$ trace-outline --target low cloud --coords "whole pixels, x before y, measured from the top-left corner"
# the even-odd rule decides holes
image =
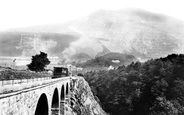
[[[52,40],[44,40],[40,38],[40,36],[37,37],[36,35],[36,37],[27,35],[28,36],[23,37],[23,39],[21,39],[18,45],[17,47],[16,45],[16,49],[22,49],[22,55],[24,56],[28,56],[36,54],[40,52],[40,51],[48,53],[48,50],[51,48],[56,46],[57,44],[57,42]]]
[[[102,51],[102,47],[100,42],[96,39],[88,37],[82,36],[80,39],[74,42],[70,43],[69,47],[65,49],[62,53],[63,54],[63,58],[67,61],[71,61],[69,60],[71,56],[79,53],[85,53],[89,55],[91,57],[95,57],[98,52]]]
[[[68,59],[73,55],[79,53],[86,53],[94,58],[97,53],[102,51],[102,45],[106,46],[111,52],[127,53],[131,54],[137,57],[145,58],[146,57],[151,58],[155,58],[167,55],[173,53],[182,53],[184,48],[183,43],[183,37],[184,23],[179,20],[173,18],[168,16],[162,15],[140,10],[129,10],[125,11],[98,11],[87,17],[76,22],[69,27],[75,32],[80,33],[81,38],[75,42],[72,42],[69,47],[64,50],[63,53],[64,57]]]

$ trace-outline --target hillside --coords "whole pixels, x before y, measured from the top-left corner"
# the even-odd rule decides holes
[[[46,72],[44,72],[36,73],[31,71],[21,70],[13,69],[9,67],[4,67],[0,66],[0,80],[12,80],[27,79],[39,78],[46,77],[50,77],[51,75]]]
[[[61,47],[53,48],[52,52],[54,51],[58,55],[60,51],[65,57],[69,58],[73,55],[80,53],[85,53],[89,55],[89,56],[93,58],[97,55],[103,52],[103,45],[112,52],[126,53],[127,54],[133,55],[138,58],[143,60],[148,59],[161,57],[173,53],[182,53],[184,48],[183,43],[184,45],[184,22],[178,19],[165,15],[151,12],[140,9],[123,9],[121,10],[99,10],[87,16],[77,20],[63,24],[45,25],[41,25],[32,27],[18,28],[13,29],[10,31],[16,31],[21,32],[19,31],[30,32],[44,32],[67,33],[67,37],[71,38],[76,38],[75,36],[76,34],[80,35],[79,39],[71,40],[70,45],[66,43],[67,45],[62,44]],[[8,53],[12,56],[14,54]],[[20,54],[20,50],[17,54]]]
[[[78,66],[82,66],[83,68],[87,68],[96,67],[96,68],[100,67],[104,68],[102,67],[109,67],[111,65],[115,67],[117,67],[123,65],[127,65],[137,60],[133,55],[130,55],[118,53],[111,52],[111,53],[106,54],[103,56],[97,57],[93,59],[89,60],[86,62],[78,65]],[[117,61],[119,63],[114,63],[113,61]]]
[[[136,62],[131,64],[127,66],[122,66],[117,69],[109,71],[95,71],[84,74],[85,79],[89,84],[92,89],[93,93],[97,96],[104,107],[104,110],[111,115],[184,115],[184,75],[184,54],[173,54],[166,57],[164,57],[147,61],[144,63]]]
[[[31,43],[29,43],[26,45],[28,46],[22,49],[18,47],[21,41],[21,36],[22,34],[26,34],[35,35],[33,34],[41,35],[41,37],[39,40],[43,46],[39,46],[44,50],[52,56],[60,56],[63,50],[67,47],[69,47],[69,44],[74,41],[76,41],[79,37],[79,35],[62,34],[54,33],[36,33],[18,32],[0,32],[0,56],[11,56],[9,57],[16,56],[20,56],[24,53],[22,52],[31,51],[33,48],[33,46],[31,46]],[[25,42],[29,42],[26,39]],[[50,43],[51,45],[48,44]],[[28,53],[30,52],[26,52]],[[30,56],[29,54],[28,56]],[[44,43],[46,44],[43,44]]]
[[[125,10],[121,10],[113,11],[103,10],[97,11],[87,17],[80,22],[76,22],[73,26],[76,30],[78,32],[83,36],[88,37],[84,39],[87,39],[93,43],[96,43],[97,40],[101,42],[97,45],[90,47],[95,47],[101,44],[105,45],[110,51],[114,52],[118,52],[130,54],[134,55],[135,57],[146,58],[154,58],[164,56],[171,53],[179,53],[183,52],[184,35],[183,30],[184,32],[184,22],[174,18],[165,15],[159,14],[154,13],[138,9],[129,9]]]
[[[91,59],[91,57],[87,54],[83,53],[79,53],[74,55],[71,57],[71,60],[73,60],[73,62],[79,63],[86,62],[86,61]]]

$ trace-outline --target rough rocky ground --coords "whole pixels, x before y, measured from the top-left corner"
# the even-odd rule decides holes
[[[66,104],[65,108],[66,114],[67,115],[107,115],[107,113],[102,109],[100,105],[95,99],[93,93],[92,93],[90,88],[88,84],[85,80],[84,78],[80,77],[72,77],[71,87],[70,88],[71,94],[69,98],[70,98],[70,104]],[[70,107],[67,105],[71,105]]]

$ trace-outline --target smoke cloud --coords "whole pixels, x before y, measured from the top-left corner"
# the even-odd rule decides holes
[[[85,53],[89,55],[91,57],[95,57],[98,52],[102,51],[102,47],[100,42],[96,39],[91,38],[86,36],[87,37],[83,36],[78,40],[70,43],[70,44],[68,48],[64,48],[66,49],[61,53],[63,54],[63,58],[68,62],[70,61],[70,57],[73,55],[80,53]]]

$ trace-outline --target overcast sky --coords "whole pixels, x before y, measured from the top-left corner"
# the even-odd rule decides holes
[[[99,9],[115,10],[127,8],[139,8],[147,10],[152,12],[166,14],[182,20],[184,21],[184,1],[182,0],[0,0],[0,30],[5,30],[11,28],[30,26],[46,24],[53,24],[62,23],[80,18],[89,14]]]

